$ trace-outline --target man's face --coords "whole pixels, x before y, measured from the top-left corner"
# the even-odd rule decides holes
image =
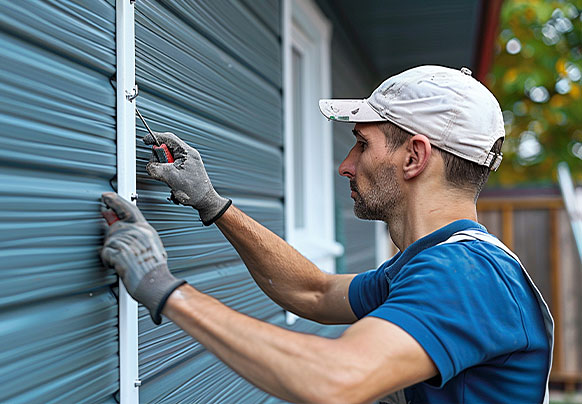
[[[340,166],[339,171],[340,175],[345,176],[350,179],[351,196],[354,200],[354,212],[360,219],[379,220],[387,221],[396,214],[396,211],[402,200],[402,191],[397,177],[398,172],[396,163],[398,151],[393,152],[388,145],[384,134],[377,125],[373,124],[356,124],[353,131],[356,138],[356,143]]]

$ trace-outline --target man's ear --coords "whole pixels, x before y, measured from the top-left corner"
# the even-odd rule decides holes
[[[431,155],[431,145],[427,137],[423,135],[414,135],[408,141],[406,149],[406,157],[404,161],[403,168],[404,179],[409,180],[421,174],[427,165]]]

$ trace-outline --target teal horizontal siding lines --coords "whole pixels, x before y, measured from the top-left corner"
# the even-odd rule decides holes
[[[260,197],[268,197],[283,198],[282,166],[283,157],[282,150],[278,147],[255,138],[246,136],[235,130],[186,109],[180,104],[170,104],[166,99],[154,96],[143,90],[138,100],[140,110],[146,117],[152,130],[162,131],[170,129],[179,136],[198,148],[211,175],[212,182],[219,191],[228,191],[232,196],[233,192]],[[141,181],[148,182],[145,166],[150,156],[150,150],[141,140],[146,132],[140,121],[137,125],[138,176]],[[156,187],[159,183],[150,181],[155,189],[166,189],[166,187]],[[228,156],[228,164],[224,164],[225,156]]]
[[[257,9],[248,9],[249,1],[242,5],[239,1],[211,0],[200,0],[193,2],[177,2],[169,0],[163,0],[162,3],[192,27],[198,31],[218,47],[243,64],[249,69],[271,82],[274,86],[281,87],[281,56],[279,38],[269,31],[279,26],[278,3],[274,1],[266,2],[257,1],[251,2],[272,12],[263,19],[253,14]]]
[[[144,1],[136,2],[136,73],[141,92],[137,102],[153,130],[173,132],[199,149],[213,183],[220,193],[233,199],[236,205],[279,235],[284,236],[282,123],[280,18],[278,1],[262,1],[253,7],[239,1]],[[203,227],[193,209],[168,203],[169,190],[166,186],[150,179],[144,169],[151,152],[141,140],[146,130],[138,123],[137,157],[138,205],[160,234],[168,252],[170,269],[201,290],[214,296],[232,308],[262,320],[284,325],[284,312],[257,287],[235,251],[215,227]],[[271,398],[230,370],[197,342],[167,321],[155,328],[142,306],[139,318],[140,377],[143,383],[139,393],[141,402],[263,402]]]
[[[136,6],[136,58],[137,80],[141,87],[154,95],[166,98],[169,103],[179,105],[196,114],[266,142],[277,145],[282,145],[281,97],[280,90],[246,67],[233,56],[225,52],[187,23],[157,2],[143,0]],[[245,32],[239,34],[245,36]]]
[[[0,402],[21,403],[92,403],[113,402],[118,388],[118,338],[116,298],[110,288],[117,280],[112,271],[103,270],[98,254],[102,241],[103,221],[99,213],[100,193],[110,190],[109,181],[116,173],[115,95],[108,79],[115,71],[115,10],[113,1],[98,0],[87,2],[61,0],[0,2],[0,133],[3,151],[0,157],[0,321],[0,379],[3,383]]]
[[[213,184],[222,195],[232,198],[238,207],[280,236],[284,237],[284,169],[281,56],[281,3],[277,0],[159,1],[141,0],[136,3],[136,75],[140,88],[139,107],[154,131],[171,131],[199,149]],[[235,251],[215,226],[203,227],[193,209],[168,203],[169,190],[166,186],[149,178],[144,169],[151,152],[141,141],[146,131],[138,121],[137,157],[138,205],[148,220],[159,232],[167,251],[171,270],[197,288],[215,297],[233,309],[280,326],[285,326],[285,312],[264,295],[254,282]],[[197,342],[166,320],[155,328],[145,309],[140,307],[139,318],[140,401],[146,403],[276,402],[280,401],[257,389],[229,369]],[[326,328],[305,320],[299,320],[291,329],[336,336],[340,329],[335,327]]]

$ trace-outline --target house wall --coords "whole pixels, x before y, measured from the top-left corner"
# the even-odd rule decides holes
[[[136,4],[136,80],[140,88],[138,106],[154,131],[172,131],[200,151],[211,179],[220,194],[233,199],[237,206],[279,235],[283,237],[283,174],[281,72],[280,7],[278,1],[264,1],[262,7],[252,8],[241,2],[202,1],[184,2],[139,0]],[[277,324],[284,324],[284,311],[264,295],[255,284],[235,251],[215,226],[204,227],[193,209],[168,202],[169,190],[166,185],[150,179],[144,169],[151,153],[141,140],[146,131],[138,122],[137,141],[137,171],[138,205],[146,217],[159,232],[169,256],[169,266],[175,275],[187,280],[191,285],[217,298],[232,308],[262,320]],[[268,395],[256,389],[229,369],[197,342],[166,319],[159,327],[154,326],[147,311],[141,306],[139,313],[139,371],[142,382],[140,402],[174,402],[182,400],[204,402],[223,399],[232,402],[265,400]]]
[[[238,207],[280,236],[284,237],[283,141],[281,3],[276,0],[223,2],[214,0],[184,2],[141,0],[136,3],[136,71],[140,92],[137,103],[153,130],[173,132],[200,150],[211,180],[220,194],[233,199]],[[144,170],[151,151],[140,140],[146,132],[138,122],[137,145],[137,169],[138,205],[146,217],[159,232],[168,252],[170,267],[175,274],[236,310],[262,320],[297,331],[335,336],[339,328],[325,327],[301,319],[291,326],[286,326],[284,311],[264,295],[254,282],[237,254],[215,226],[203,227],[193,209],[168,203],[169,190],[165,185],[150,179]],[[140,402],[173,403],[181,400],[201,402],[244,402],[279,401],[249,384],[167,319],[158,327],[154,326],[146,310],[142,306],[139,317]]]
[[[50,2],[0,2],[0,121],[4,152],[0,157],[0,228],[1,289],[0,294],[0,354],[1,402],[56,402],[97,403],[118,401],[119,386],[117,276],[102,267],[99,256],[105,224],[99,212],[101,193],[116,189],[116,139],[115,78],[115,0],[98,0],[87,2],[61,0]],[[136,103],[154,131],[172,131],[199,149],[218,192],[232,199],[238,207],[279,235],[284,236],[281,4],[279,0],[195,1],[184,2],[142,0],[135,2],[136,40],[136,80],[141,91]],[[285,322],[285,312],[258,289],[237,254],[215,227],[203,227],[193,209],[168,203],[169,189],[147,177],[144,169],[150,153],[141,140],[146,133],[138,120],[136,144],[138,205],[163,239],[173,273],[240,312],[297,331],[335,337],[344,328],[323,326],[301,319],[289,327]],[[256,389],[167,320],[156,328],[142,306],[139,311],[140,402],[273,402],[280,401]],[[352,93],[352,86],[342,91],[339,82],[354,72],[354,65],[334,66],[334,93]],[[342,155],[349,146],[341,142],[352,136],[343,129],[334,146]],[[349,267],[369,266],[366,256]],[[364,226],[360,234],[373,235],[373,227]],[[357,79],[352,84],[362,91],[369,89]],[[344,230],[355,226],[347,219]]]
[[[98,254],[102,242],[103,224],[99,211],[101,193],[112,190],[109,182],[116,174],[115,94],[108,78],[115,73],[115,1],[97,0],[86,2],[62,0],[57,2],[2,1],[0,6],[0,135],[2,142],[0,161],[0,347],[0,402],[21,403],[92,403],[113,402],[118,388],[118,309],[115,295],[116,275],[102,267]]]

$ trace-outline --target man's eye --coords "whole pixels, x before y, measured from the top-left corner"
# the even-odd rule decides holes
[[[359,141],[358,143],[362,149],[366,149],[367,147],[367,143],[365,142]]]

